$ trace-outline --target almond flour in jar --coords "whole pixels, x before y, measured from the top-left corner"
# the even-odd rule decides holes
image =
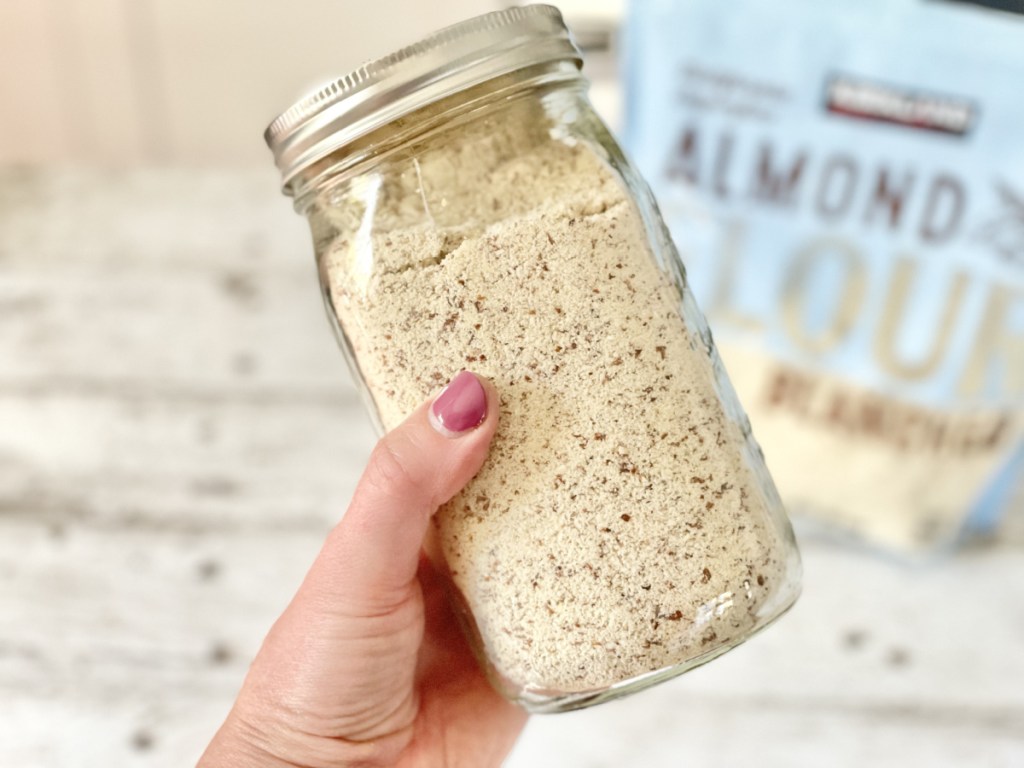
[[[382,427],[389,430],[462,368],[491,378],[500,394],[500,420],[487,462],[468,487],[437,513],[435,547],[482,662],[499,691],[536,711],[571,709],[613,697],[691,668],[733,647],[781,614],[796,597],[800,566],[792,536],[758,448],[754,445],[649,196],[588,106],[574,62],[558,61],[525,65],[387,123],[370,139],[332,155],[296,183],[297,204],[311,219],[326,302]],[[531,23],[539,39],[559,34],[551,10],[540,7],[508,15],[488,35]],[[495,55],[493,42],[480,55]]]

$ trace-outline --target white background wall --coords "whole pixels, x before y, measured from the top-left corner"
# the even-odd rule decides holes
[[[260,134],[273,117],[314,85],[415,40],[442,26],[510,4],[499,0],[374,0],[368,3],[351,0],[69,0],[0,0],[0,164],[94,164],[120,166],[140,164],[266,164],[269,158]],[[560,3],[569,18],[615,16],[623,0]]]

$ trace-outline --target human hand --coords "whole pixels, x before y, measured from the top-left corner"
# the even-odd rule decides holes
[[[233,708],[199,762],[200,768],[397,766],[403,768],[482,768],[499,765],[525,723],[526,713],[500,697],[487,683],[458,628],[442,592],[440,576],[421,552],[432,514],[469,482],[483,463],[498,420],[497,394],[491,385],[464,371],[430,404],[425,404],[378,442],[344,517],[331,533],[292,602],[271,629],[251,667]]]

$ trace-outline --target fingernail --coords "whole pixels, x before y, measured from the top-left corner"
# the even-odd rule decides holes
[[[443,389],[430,408],[431,423],[438,432],[447,437],[455,437],[480,425],[487,414],[487,400],[485,390],[475,375],[467,371],[462,371]]]

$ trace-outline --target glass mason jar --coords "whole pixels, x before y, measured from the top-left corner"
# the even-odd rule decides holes
[[[652,196],[588,102],[579,53],[554,7],[532,6],[493,13],[456,25],[341,78],[292,107],[267,128],[267,137],[297,210],[309,218],[327,311],[379,428],[389,430],[462,368],[491,378],[500,394],[500,419],[488,459],[472,483],[437,513],[429,549],[445,575],[468,637],[495,688],[533,712],[569,710],[620,696],[698,666],[737,645],[784,613],[799,593],[800,564],[794,537],[749,425],[729,384]]]

